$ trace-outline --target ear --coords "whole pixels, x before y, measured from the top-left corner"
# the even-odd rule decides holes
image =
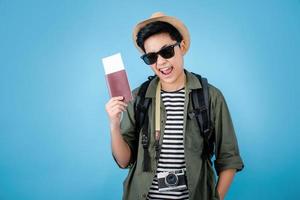
[[[180,48],[183,56],[184,54],[185,56],[185,54],[187,51],[186,47],[185,42],[183,39],[180,43]]]

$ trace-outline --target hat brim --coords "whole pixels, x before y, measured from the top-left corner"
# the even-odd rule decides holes
[[[145,20],[141,22],[136,25],[133,31],[133,37],[134,43],[137,49],[142,53],[144,53],[143,49],[138,46],[137,43],[137,35],[140,30],[148,24],[152,22],[159,21],[166,22],[170,24],[176,28],[179,31],[183,38],[185,45],[185,53],[187,52],[190,46],[190,35],[188,30],[186,26],[179,20],[174,17],[168,16],[158,16],[160,17],[156,17]]]

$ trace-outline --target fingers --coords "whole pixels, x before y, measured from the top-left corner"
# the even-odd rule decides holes
[[[117,105],[119,104],[112,106],[110,109],[111,112],[115,113],[122,112],[126,110],[126,107],[122,105]]]
[[[123,103],[124,97],[120,96],[118,97],[112,97],[109,101],[108,103],[112,106],[117,105],[115,104],[120,104],[126,107],[127,105],[124,101]]]
[[[122,101],[124,99],[121,95],[121,97],[112,97],[108,102],[106,105],[106,110],[111,120],[115,120],[115,119],[120,117],[120,113],[124,111],[126,111],[127,104]]]
[[[112,115],[110,116],[115,116],[124,111],[123,110],[122,108],[115,108],[113,109],[112,109],[110,113]]]

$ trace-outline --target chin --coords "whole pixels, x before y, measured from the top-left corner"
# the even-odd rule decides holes
[[[165,83],[169,84],[173,84],[174,83],[175,85],[177,78],[175,77],[166,78],[160,77],[160,80]]]

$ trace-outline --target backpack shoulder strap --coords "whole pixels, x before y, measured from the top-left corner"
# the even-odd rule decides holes
[[[150,83],[155,76],[149,76],[147,81],[144,82],[141,86],[137,94],[136,100],[134,104],[135,114],[136,127],[136,131],[139,137],[140,130],[141,131],[142,129],[142,143],[144,151],[144,155],[143,170],[145,171],[149,171],[150,169],[150,158],[148,149],[150,141],[150,135],[148,131],[149,120],[148,117],[148,110],[149,106],[151,103],[151,99],[145,97],[148,87]]]
[[[209,95],[208,82],[206,78],[200,76],[200,75],[192,73],[198,78],[202,86],[202,88],[194,90],[193,89],[191,94],[192,100],[192,105],[194,110],[194,114],[196,118],[199,128],[204,139],[204,143],[203,156],[208,159],[210,160],[213,155],[214,149],[214,140],[212,132],[212,128],[210,119],[209,100]]]
[[[151,99],[145,97],[149,85],[151,81],[155,76],[149,76],[147,81],[144,82],[140,87],[137,94],[136,100],[134,104],[134,108],[136,125],[136,129],[139,131],[144,123],[145,117],[149,106],[151,102]]]

